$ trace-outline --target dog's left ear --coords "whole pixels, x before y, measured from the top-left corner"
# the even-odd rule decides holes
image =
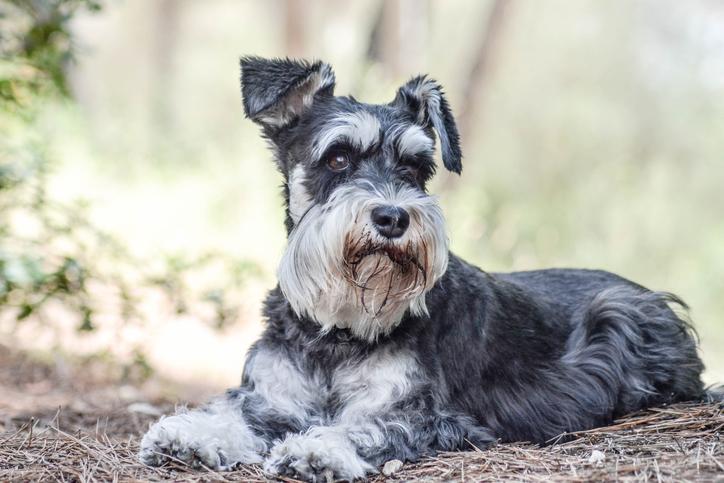
[[[410,110],[420,126],[434,128],[440,141],[441,152],[444,166],[449,170],[459,174],[462,170],[462,155],[457,127],[448,103],[445,97],[441,86],[435,81],[424,76],[418,76],[409,81],[400,88],[392,104],[398,107]]]
[[[241,84],[244,109],[246,116],[266,128],[277,129],[286,126],[312,104],[316,95],[332,95],[335,83],[335,76],[330,66],[320,61],[310,63],[302,60],[280,59],[267,59],[249,56],[241,58]]]

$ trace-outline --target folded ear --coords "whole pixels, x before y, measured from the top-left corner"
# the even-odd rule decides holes
[[[332,95],[335,83],[335,76],[330,66],[320,61],[312,63],[300,60],[280,59],[267,59],[251,56],[241,57],[241,84],[244,109],[246,116],[265,127],[272,128],[279,128],[288,124],[311,105],[316,95]]]
[[[435,81],[424,76],[417,76],[398,89],[393,105],[410,110],[419,125],[434,128],[440,141],[441,152],[444,166],[449,170],[459,174],[462,170],[462,156],[457,127],[448,103],[445,97],[441,86]]]

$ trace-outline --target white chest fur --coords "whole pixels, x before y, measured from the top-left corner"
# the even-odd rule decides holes
[[[333,378],[333,389],[343,403],[341,409],[336,415],[339,420],[345,422],[386,412],[393,405],[414,389],[421,379],[419,366],[413,355],[409,351],[399,352],[393,352],[389,350],[383,350],[356,364],[352,364],[343,367],[336,372]]]
[[[332,416],[335,423],[346,423],[384,413],[413,390],[422,380],[420,368],[413,354],[409,351],[382,349],[364,359],[352,361],[339,367],[328,379],[316,374],[310,375],[303,373],[293,361],[277,353],[261,350],[250,360],[247,372],[254,384],[254,390],[266,400],[268,404],[302,420],[312,415],[315,410],[330,411],[329,401],[335,401],[334,412],[316,415],[322,417]]]

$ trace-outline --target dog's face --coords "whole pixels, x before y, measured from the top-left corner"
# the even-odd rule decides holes
[[[383,105],[363,104],[350,97],[334,97],[334,75],[328,64],[246,57],[242,59],[242,91],[246,115],[262,126],[264,135],[271,142],[279,168],[284,175],[287,212],[288,246],[279,267],[279,286],[297,314],[315,320],[325,328],[346,327],[357,337],[372,340],[394,328],[408,309],[415,315],[426,314],[425,294],[447,269],[448,246],[443,215],[435,199],[426,192],[426,184],[435,172],[434,150],[436,134],[440,142],[443,161],[446,168],[457,173],[461,172],[461,155],[454,121],[439,84],[420,76],[403,85],[391,103]]]

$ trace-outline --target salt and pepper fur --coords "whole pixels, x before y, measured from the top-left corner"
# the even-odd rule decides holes
[[[362,478],[392,459],[412,461],[439,451],[484,448],[497,440],[545,443],[560,434],[605,425],[622,415],[648,406],[707,397],[700,378],[703,369],[690,325],[671,308],[684,305],[673,295],[655,292],[604,271],[557,269],[501,274],[488,274],[449,253],[443,212],[425,186],[436,170],[432,154],[438,139],[444,167],[459,174],[463,161],[453,115],[438,83],[420,76],[402,86],[391,104],[367,105],[348,97],[335,97],[333,71],[326,63],[247,57],[242,59],[242,86],[245,114],[262,127],[284,179],[288,244],[278,270],[279,286],[269,293],[265,305],[266,331],[248,352],[241,385],[206,406],[165,417],[152,426],[141,442],[140,459],[148,465],[159,465],[173,457],[198,467],[226,470],[240,464],[261,462],[266,472],[314,481]],[[410,215],[410,226],[400,238],[388,239],[379,235],[370,219],[371,210],[383,204],[405,209]],[[339,172],[329,169],[326,158],[339,151],[350,157],[350,167]]]

